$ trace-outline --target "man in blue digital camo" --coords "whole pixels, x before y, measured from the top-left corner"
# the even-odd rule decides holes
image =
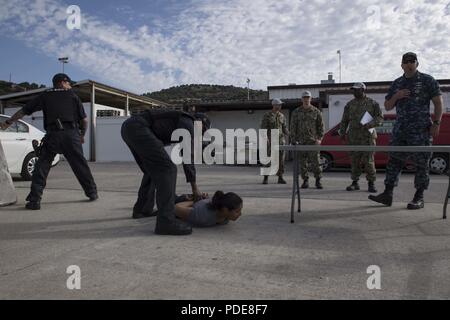
[[[397,118],[393,130],[390,145],[395,146],[431,146],[433,137],[438,136],[443,109],[443,100],[438,82],[432,76],[422,73],[417,70],[419,64],[416,53],[408,52],[403,55],[401,66],[405,74],[393,82],[386,97],[385,106],[386,111],[396,108]],[[416,167],[415,179],[414,183],[416,192],[411,202],[406,207],[411,210],[424,208],[424,192],[429,186],[429,162],[432,154],[427,152],[413,153],[405,153],[391,152],[386,170],[385,191],[377,196],[370,195],[369,199],[391,207],[393,199],[393,189],[398,183],[399,176],[407,158],[411,157]],[[430,100],[434,106],[434,117],[431,116],[430,107]]]

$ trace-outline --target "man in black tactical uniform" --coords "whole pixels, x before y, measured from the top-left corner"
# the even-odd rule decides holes
[[[88,122],[82,103],[78,96],[73,92],[71,87],[72,81],[66,74],[56,74],[53,78],[53,88],[45,91],[37,97],[29,102],[20,110],[14,114],[11,118],[0,124],[0,127],[4,129],[9,127],[13,122],[18,120],[25,116],[42,110],[44,117],[44,127],[46,133],[40,154],[33,173],[31,186],[31,190],[26,199],[28,202],[25,208],[33,210],[39,210],[42,194],[46,184],[46,180],[55,156],[59,153],[64,155],[69,164],[90,201],[98,200],[97,188],[86,160],[83,155],[82,144],[83,144]]]
[[[183,112],[164,109],[155,109],[146,111],[138,115],[132,116],[123,123],[121,133],[123,139],[131,151],[137,163],[144,174],[138,194],[138,198],[133,209],[133,218],[147,217],[157,215],[157,220],[155,230],[155,234],[172,235],[186,235],[192,233],[192,228],[175,217],[175,199],[177,168],[163,147],[174,143],[171,141],[172,133],[177,129],[186,129],[191,135],[191,149],[193,153],[194,121],[202,121],[202,134],[209,128],[210,123],[206,115],[198,113],[191,115]],[[189,164],[183,164],[186,181],[191,184],[194,201],[200,200],[202,196],[196,184],[196,173],[193,161]],[[154,193],[156,189],[156,195],[157,213],[153,211]]]

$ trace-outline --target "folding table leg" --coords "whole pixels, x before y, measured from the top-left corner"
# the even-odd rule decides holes
[[[291,209],[291,223],[294,223],[294,210],[296,194],[298,186],[297,181],[297,175],[298,177],[297,170],[298,165],[297,162],[297,153],[294,149],[293,172],[293,186],[292,190]]]
[[[447,208],[450,196],[450,165],[447,173],[449,178],[449,180],[448,187],[446,197],[444,202],[443,213],[443,219],[446,219],[447,217]],[[450,155],[449,153],[448,159],[450,159]]]
[[[298,212],[301,212],[301,197],[300,193],[299,176],[299,171],[297,168],[296,181],[296,188],[298,200]],[[296,166],[298,169],[298,165],[299,165],[297,162]]]

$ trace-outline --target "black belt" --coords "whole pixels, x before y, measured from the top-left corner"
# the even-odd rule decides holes
[[[62,122],[62,128],[61,128],[56,124],[50,124],[46,126],[46,131],[62,131],[65,129],[74,129],[78,128],[77,124],[73,122]]]

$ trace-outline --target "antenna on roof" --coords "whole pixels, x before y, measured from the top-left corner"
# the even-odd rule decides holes
[[[248,96],[248,100],[250,100],[249,87],[250,80],[251,79],[247,78],[247,86]]]

